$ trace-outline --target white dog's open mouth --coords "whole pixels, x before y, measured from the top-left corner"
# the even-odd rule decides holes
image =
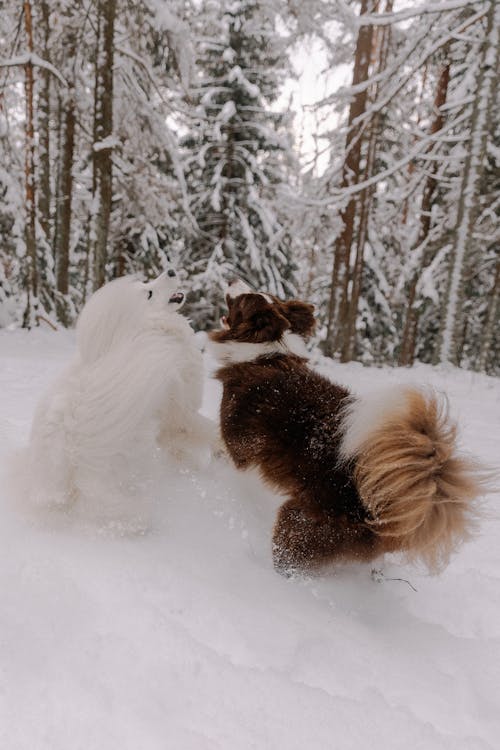
[[[169,299],[169,303],[175,303],[179,304],[183,302],[184,298],[184,294],[180,292],[175,292]]]

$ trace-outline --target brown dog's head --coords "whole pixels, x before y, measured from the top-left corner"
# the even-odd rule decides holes
[[[253,292],[242,280],[235,279],[228,286],[226,290],[226,299],[228,307],[228,314],[221,319],[222,330],[212,332],[210,336],[212,340],[219,343],[232,341],[236,342],[260,344],[279,341],[286,332],[297,335],[306,340],[313,332],[315,327],[314,306],[297,300],[282,301],[277,298],[267,294]]]

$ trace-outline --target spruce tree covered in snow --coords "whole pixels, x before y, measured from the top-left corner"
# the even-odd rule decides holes
[[[220,2],[203,3],[198,20],[205,29],[198,55],[199,77],[194,94],[195,116],[182,143],[191,210],[198,227],[187,236],[183,264],[191,278],[192,294],[191,314],[199,325],[204,326],[219,318],[220,282],[227,273],[239,274],[252,285],[283,296],[293,289],[294,268],[291,257],[289,233],[283,195],[288,190],[291,140],[287,115],[273,110],[285,69],[284,40],[277,34],[275,12],[272,6],[252,0],[236,0],[225,7],[220,18]]]
[[[147,276],[158,272],[164,267],[167,257],[178,253],[181,217],[185,214],[184,206],[186,191],[175,137],[167,120],[181,94],[190,83],[192,54],[187,26],[175,13],[175,4],[126,2],[127,13],[117,15],[114,88],[115,92],[113,138],[113,202],[110,224],[111,242],[108,247],[107,278],[143,270]]]

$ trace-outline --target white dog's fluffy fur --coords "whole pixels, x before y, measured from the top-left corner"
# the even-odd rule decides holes
[[[213,424],[198,413],[202,397],[203,362],[188,321],[176,312],[184,298],[178,291],[176,278],[165,273],[152,282],[143,283],[133,277],[124,277],[107,284],[93,295],[83,309],[77,324],[77,353],[70,365],[40,402],[35,413],[30,439],[29,496],[38,505],[72,507],[77,514],[129,530],[140,530],[149,524],[149,501],[154,495],[153,484],[166,455],[191,466],[197,465],[209,456],[215,430]]]

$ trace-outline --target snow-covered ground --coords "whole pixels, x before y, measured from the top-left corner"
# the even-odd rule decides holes
[[[464,546],[443,575],[434,578],[388,559],[383,567],[386,578],[407,578],[417,591],[403,581],[373,582],[368,566],[344,568],[326,578],[286,581],[272,569],[269,539],[274,512],[280,500],[263,487],[255,475],[238,474],[222,459],[201,474],[174,472],[165,478],[164,498],[150,534],[133,538],[114,538],[57,516],[42,523],[14,505],[4,482],[0,494],[0,749],[5,750],[312,750],[435,750],[497,750],[500,740],[500,527],[497,494],[487,500],[489,511],[477,539]],[[449,394],[453,412],[461,423],[464,447],[491,465],[499,465],[500,381],[471,373],[420,366],[410,371],[371,369],[322,361],[320,370],[359,391],[377,384],[405,381],[430,382]],[[0,461],[4,469],[13,449],[25,443],[36,399],[70,355],[73,342],[71,333],[0,331]],[[218,385],[207,376],[205,412],[216,416],[219,396]]]

